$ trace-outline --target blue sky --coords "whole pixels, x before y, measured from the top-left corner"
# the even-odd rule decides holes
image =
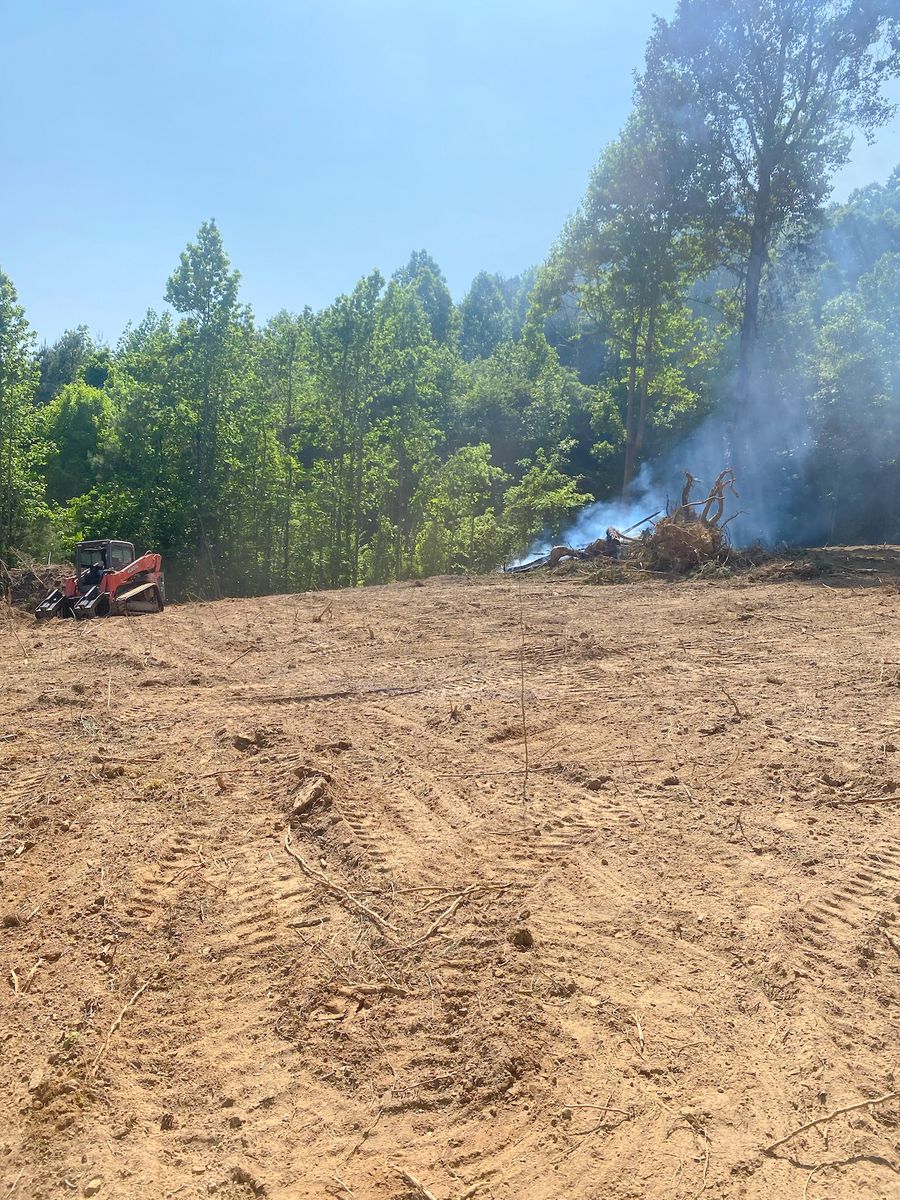
[[[583,192],[590,168],[628,114],[632,83],[655,12],[669,16],[675,0],[122,0],[2,0],[3,70],[8,113],[0,138],[0,265],[11,275],[38,336],[49,339],[80,322],[114,343],[126,322],[163,303],[165,281],[204,218],[216,217],[233,263],[243,272],[242,296],[263,320],[281,308],[322,307],[374,266],[389,274],[415,249],[425,248],[438,260],[457,298],[480,268],[511,275],[540,260]],[[861,144],[838,182],[838,195],[887,174],[900,158],[897,120],[871,149]]]

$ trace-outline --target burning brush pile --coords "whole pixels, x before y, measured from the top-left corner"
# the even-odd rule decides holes
[[[544,567],[555,567],[564,560],[620,560],[622,565],[644,570],[683,573],[699,569],[709,563],[724,563],[732,554],[726,528],[736,514],[723,520],[727,492],[736,495],[734,471],[729,467],[720,472],[705,498],[697,501],[690,499],[698,479],[687,472],[679,506],[663,515],[656,511],[622,532],[610,526],[603,537],[582,547],[558,545],[539,558],[512,568],[513,572],[529,571]],[[632,537],[631,531],[655,521],[642,534]]]
[[[725,563],[731,550],[725,527],[733,517],[723,521],[726,491],[731,491],[736,496],[734,473],[731,468],[727,468],[718,475],[705,499],[693,502],[690,497],[697,480],[687,471],[680,505],[672,512],[663,517],[639,538],[640,557],[644,566],[651,569],[684,573],[710,562]]]

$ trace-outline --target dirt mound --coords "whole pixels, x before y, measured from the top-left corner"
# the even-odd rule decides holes
[[[18,1200],[60,1196],[400,1200],[766,1200],[775,1195],[882,1200],[895,1192],[900,1103],[895,1096],[900,1022],[900,742],[897,584],[839,590],[817,579],[719,587],[684,578],[587,589],[583,576],[426,580],[420,585],[185,605],[129,620],[0,624],[0,1194]],[[886,570],[880,550],[864,570]]]

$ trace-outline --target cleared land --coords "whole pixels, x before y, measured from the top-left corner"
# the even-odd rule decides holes
[[[151,617],[38,626],[18,613],[0,631],[1,910],[0,1196],[7,1197],[355,1197],[359,1200],[637,1198],[887,1197],[900,1195],[900,1100],[880,1099],[900,1089],[900,596],[883,558],[860,588],[835,580],[585,586],[580,577],[446,580],[361,591],[188,605]],[[881,1102],[832,1118],[765,1155],[763,1147],[835,1109],[873,1099]]]

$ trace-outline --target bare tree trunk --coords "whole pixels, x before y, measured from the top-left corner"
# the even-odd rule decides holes
[[[640,399],[638,416],[634,442],[634,457],[633,468],[637,468],[642,450],[646,431],[647,418],[649,410],[649,386],[652,373],[653,357],[655,349],[655,328],[657,311],[655,304],[650,308],[645,342],[640,389]]]
[[[768,222],[771,193],[771,181],[768,173],[761,173],[750,236],[750,251],[747,261],[737,374],[737,399],[742,409],[746,404],[752,392],[754,365],[758,340],[758,316],[762,276],[768,253]]]
[[[643,313],[641,310],[633,326],[629,352],[630,358],[627,391],[625,459],[624,464],[622,490],[623,498],[627,493],[634,475],[635,457],[636,409],[638,341],[640,328],[643,323]]]

